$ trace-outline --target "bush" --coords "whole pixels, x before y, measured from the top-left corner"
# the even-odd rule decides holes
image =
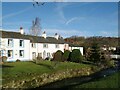
[[[43,58],[39,56],[38,55],[37,60],[41,60]]]
[[[45,60],[49,60],[50,62],[50,57],[46,57]]]
[[[54,54],[53,61],[62,61],[62,57],[63,53],[61,50],[59,50]]]
[[[2,56],[2,62],[6,62],[7,61],[7,57],[6,56]]]
[[[105,63],[107,67],[115,67],[115,61],[113,60],[108,60],[110,61],[106,61],[106,63]]]
[[[64,51],[64,53],[62,57],[63,62],[64,61],[68,61],[69,59],[70,52],[71,51],[68,50]]]
[[[18,60],[17,58],[16,62],[20,62],[19,58]]]
[[[81,62],[83,58],[81,53],[79,49],[76,49],[72,50],[72,51],[70,55],[70,61],[73,62],[77,62],[77,63]]]

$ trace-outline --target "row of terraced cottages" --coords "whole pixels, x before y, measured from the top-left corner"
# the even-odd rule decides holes
[[[64,52],[64,50],[70,50],[70,51],[74,49],[80,49],[82,56],[83,54],[83,47],[73,46],[72,46],[65,42],[63,38],[61,38],[58,34],[54,34],[56,35],[52,37],[47,37],[45,32],[41,35],[43,36],[37,36],[25,35],[24,32],[23,28],[22,29],[21,27],[19,32],[0,31],[0,44],[1,42],[0,47],[0,56],[5,56],[7,57],[7,61],[16,61],[18,59],[22,61],[27,61],[35,59],[37,56],[42,57],[44,59],[48,57],[51,58],[53,57],[53,53],[54,53],[58,50],[60,50]]]

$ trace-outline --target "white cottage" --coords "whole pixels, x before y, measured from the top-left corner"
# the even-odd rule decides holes
[[[52,55],[58,50],[60,50],[64,52],[64,50],[71,50],[68,43],[65,42],[63,38],[61,38],[57,33],[53,36],[55,37],[47,37],[47,36],[45,32],[43,32],[42,36],[37,36],[25,35],[24,32],[23,28],[21,26],[20,31],[21,32],[16,32],[0,31],[0,32],[2,35],[0,38],[1,43],[0,46],[0,56],[6,56],[8,57],[7,61],[16,61],[18,59],[22,61],[26,61],[35,59],[38,56],[42,57],[44,59],[48,57],[50,58],[54,57]],[[79,48],[83,56],[83,48],[81,47]],[[74,49],[75,48],[76,50],[75,46],[74,48],[71,49]]]

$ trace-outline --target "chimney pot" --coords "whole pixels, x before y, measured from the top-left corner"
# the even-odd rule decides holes
[[[42,37],[46,38],[46,32],[44,31],[42,35]]]
[[[20,27],[20,33],[23,34],[24,34],[24,32],[23,27]]]

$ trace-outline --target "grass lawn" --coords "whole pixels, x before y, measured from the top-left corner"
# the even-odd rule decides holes
[[[66,62],[59,62],[55,64],[54,62],[48,61],[42,61],[38,64],[36,64],[32,62],[16,62],[6,63],[3,65],[2,76],[3,80],[3,84],[6,83],[7,83],[12,80],[18,80],[25,79],[29,78],[28,79],[34,76],[35,75],[40,75],[44,73],[53,73],[59,71],[65,71],[67,69],[74,69],[78,68],[91,67],[90,65],[76,63]]]
[[[105,77],[100,79],[96,79],[95,81],[90,82],[80,85],[74,86],[73,89],[76,88],[118,88],[119,87],[120,88],[119,84],[120,80],[120,72],[118,72],[110,76]]]

